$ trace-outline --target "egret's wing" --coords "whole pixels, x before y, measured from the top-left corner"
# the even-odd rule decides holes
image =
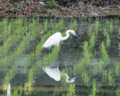
[[[9,82],[7,90],[7,96],[10,96],[10,91],[11,87]]]
[[[43,45],[42,47],[47,48],[49,48],[53,46],[53,45],[57,45],[60,41],[61,36],[62,37],[60,33],[61,32],[58,32],[49,37]]]
[[[54,68],[46,67],[42,69],[46,72],[46,74],[55,80],[58,81],[61,79],[60,72],[58,69],[59,68]]]

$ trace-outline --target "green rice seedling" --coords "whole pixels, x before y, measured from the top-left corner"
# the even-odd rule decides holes
[[[88,42],[86,40],[83,45],[83,56],[87,64],[89,63],[91,58],[91,54],[89,50]]]
[[[102,72],[103,70],[103,65],[104,63],[102,59],[100,59],[99,62],[100,62],[99,65],[99,72]]]
[[[105,62],[105,64],[108,64],[109,62],[109,54],[108,56],[107,51],[105,47],[104,42],[102,42],[101,45],[101,51],[102,57]]]
[[[69,24],[69,29],[76,30],[77,30],[77,21],[75,19],[74,21],[70,26]]]
[[[111,41],[109,35],[107,33],[106,42],[106,47],[108,48],[110,45]]]
[[[82,58],[80,62],[77,63],[79,64],[76,64],[73,68],[73,74],[76,75],[77,75],[77,74],[82,72],[84,68],[85,59]]]
[[[15,75],[17,68],[17,66],[13,66],[9,71],[10,72],[7,72],[4,78],[3,89],[3,90],[7,90],[7,87],[10,81]]]
[[[21,96],[22,94],[22,87],[20,85],[17,89],[12,92],[12,96]]]
[[[68,88],[68,92],[66,96],[73,96],[75,93],[75,84],[69,84]]]
[[[116,61],[115,68],[115,72],[116,76],[118,76],[120,71],[119,72],[120,68],[120,62],[118,61]]]
[[[118,87],[116,91],[116,96],[120,96],[120,87]]]
[[[119,55],[120,57],[120,43],[118,43],[118,45]]]
[[[89,96],[96,96],[96,90],[97,92],[96,85],[96,80],[93,80],[92,91],[91,95]]]
[[[112,71],[113,70],[109,69],[108,74],[108,78],[109,86],[114,86],[115,79],[113,78]]]
[[[53,63],[51,62],[55,61],[58,55],[58,50],[57,45],[56,48],[55,46],[52,52],[53,53],[48,54],[50,55],[44,56],[43,61],[44,59],[44,65],[45,67],[47,63],[47,65]]]
[[[93,33],[92,34],[93,29],[92,31],[92,27],[93,26],[89,25],[88,30],[89,34],[88,32],[90,38],[91,36]]]
[[[113,30],[113,24],[111,20],[109,23],[109,28],[110,34]]]
[[[90,77],[86,71],[85,69],[81,74],[82,75],[82,79],[83,79],[85,85],[88,86],[89,86],[89,83]]]
[[[97,75],[98,71],[98,67],[96,65],[94,68],[94,75]]]
[[[99,29],[100,24],[98,20],[96,20],[95,25],[95,34],[98,35]]]
[[[103,70],[102,75],[102,81],[104,84],[107,80],[108,75],[107,72],[108,74],[107,70]]]
[[[59,30],[59,31],[64,28],[64,20],[62,19],[61,18],[59,24],[57,24],[53,30],[54,30],[54,32]]]
[[[6,17],[5,20],[4,18],[2,22],[1,23],[1,27],[0,25],[1,31],[3,33],[1,33],[3,41],[4,40],[5,40],[9,34],[9,32],[7,32],[8,20]]]
[[[49,21],[45,20],[44,25],[43,29],[44,27],[44,31],[46,31],[48,28],[48,22]]]
[[[93,49],[93,48],[95,45],[95,36],[93,32],[89,40],[89,48],[92,49]]]
[[[119,28],[118,34],[120,37],[120,30]]]
[[[66,78],[66,76],[64,75],[62,75],[61,78],[62,85],[67,87]],[[65,70],[63,70],[62,69],[61,74],[65,74]]]
[[[118,45],[118,49],[120,50],[120,42]]]
[[[25,85],[24,87],[25,91],[25,95],[26,93],[27,95],[31,93],[32,91],[32,87],[35,81],[34,80],[35,67],[33,66],[30,70],[28,76],[28,81]]]
[[[108,33],[106,28],[104,29],[103,30],[103,35],[106,36],[107,36]]]

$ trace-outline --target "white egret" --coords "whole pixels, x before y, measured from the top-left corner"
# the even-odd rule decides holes
[[[7,90],[7,96],[10,96],[11,86],[9,82]]]
[[[69,77],[67,73],[60,73],[60,71],[58,67],[56,68],[44,67],[43,69],[47,75],[54,79],[54,80],[59,81],[61,80],[61,76],[65,76],[66,77],[66,81],[67,83],[71,83],[75,81],[76,77],[73,77],[73,78],[69,80]]]
[[[74,30],[67,30],[66,32],[66,36],[64,37],[63,38],[60,32],[57,32],[53,34],[53,35],[49,37],[43,45],[42,47],[45,48],[49,48],[49,49],[53,46],[57,45],[58,46],[61,40],[62,41],[63,41],[69,38],[71,32],[74,36],[78,36],[77,35]]]

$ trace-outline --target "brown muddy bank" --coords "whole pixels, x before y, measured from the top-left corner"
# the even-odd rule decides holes
[[[47,5],[42,5],[41,2],[43,0],[39,0],[35,1],[31,0],[28,2],[23,0],[15,2],[10,2],[10,0],[8,1],[2,2],[1,0],[0,5],[0,17],[20,17],[33,16],[50,17],[50,16],[59,17],[69,18],[78,17],[98,17],[115,16],[120,16],[120,5],[118,4],[113,4],[115,5],[111,4],[112,5],[107,4],[103,6],[97,6],[94,4],[89,4],[89,3],[87,4],[82,2],[74,3],[70,3],[69,6],[60,6],[59,4],[59,7],[55,7],[51,8],[47,7]]]

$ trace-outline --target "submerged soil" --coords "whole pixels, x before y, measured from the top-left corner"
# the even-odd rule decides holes
[[[14,2],[10,2],[13,0],[5,0],[7,1],[0,1],[0,17],[6,17],[6,16],[10,17],[27,16],[35,16],[50,17],[48,16],[61,17],[71,18],[76,17],[99,17],[115,15],[119,16],[120,14],[120,5],[118,4],[109,4],[105,3],[104,5],[97,6],[99,5],[88,3],[81,2],[79,1],[80,2],[69,3],[68,5],[62,6],[65,4],[61,5],[60,6],[56,1],[56,5],[59,5],[58,7],[50,8],[49,9],[47,5],[46,7],[45,0],[29,0],[25,1],[21,0],[20,1],[14,0],[12,1]],[[43,3],[45,4],[42,4]]]

